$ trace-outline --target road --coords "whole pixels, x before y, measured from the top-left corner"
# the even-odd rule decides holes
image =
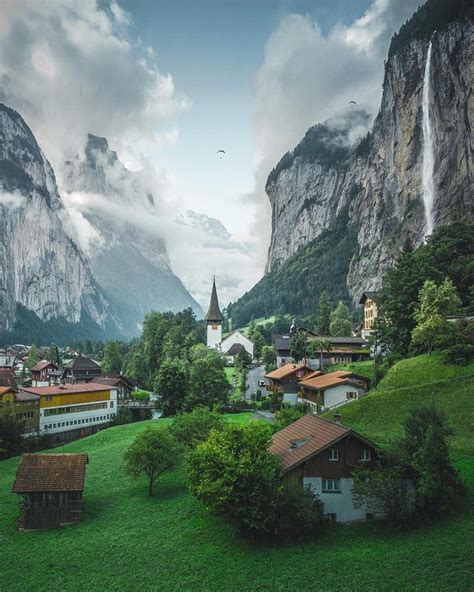
[[[259,380],[264,380],[265,370],[264,364],[255,368],[249,369],[247,375],[247,380],[245,398],[249,400],[251,399],[251,395],[253,394],[258,390],[260,390],[264,396],[268,394],[266,388],[258,385]]]

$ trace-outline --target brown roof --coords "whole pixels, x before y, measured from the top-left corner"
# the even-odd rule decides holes
[[[23,391],[41,396],[73,393],[92,392],[110,390],[107,385],[94,383],[81,383],[39,387],[26,387],[22,388]]]
[[[82,491],[84,487],[85,467],[88,461],[88,456],[85,452],[77,454],[23,454],[21,460],[12,489],[13,493],[42,492],[65,491]]]
[[[0,395],[7,394],[5,393],[11,392],[15,392],[12,387],[4,386],[6,387],[0,386]]]
[[[43,360],[39,362],[30,370],[33,371],[40,371],[45,368],[51,365],[57,368],[57,365],[53,363],[48,360]]]
[[[300,385],[305,388],[309,388],[315,390],[324,390],[328,388],[342,384],[357,384],[351,378],[353,377],[352,373],[345,371],[338,371],[298,381]]]
[[[5,387],[15,387],[16,385],[16,381],[13,373],[11,369],[7,368],[0,368],[0,386]]]
[[[319,371],[315,371],[308,374],[299,380],[299,382],[302,382],[315,377],[320,376],[324,373],[322,371],[318,370]]]
[[[274,380],[281,380],[286,377],[291,375],[302,369],[306,369],[310,370],[310,368],[304,364],[295,364],[291,363],[283,366],[265,375],[266,378]]]
[[[349,434],[351,430],[344,426],[336,424],[313,415],[306,415],[273,435],[272,440],[272,444],[268,450],[273,454],[279,456],[282,462],[282,471],[286,472],[307,459]]]
[[[111,386],[117,386],[121,381],[130,388],[133,388],[133,383],[129,379],[124,376],[120,375],[111,375],[107,376],[101,376],[93,379],[95,384],[103,384]]]

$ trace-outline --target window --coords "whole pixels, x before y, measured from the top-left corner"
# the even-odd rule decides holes
[[[331,448],[329,451],[329,460],[332,461],[338,461],[339,459],[339,453],[338,449],[334,448]]]
[[[114,401],[111,401],[110,403],[110,407],[113,408],[114,406]]]
[[[322,492],[329,493],[333,493],[340,492],[340,479],[322,479]]]
[[[357,399],[358,397],[358,392],[354,391],[348,391],[346,394],[346,399],[348,400],[353,399]]]
[[[361,460],[364,461],[370,461],[371,459],[371,453],[370,449],[364,449],[362,452],[362,456]]]

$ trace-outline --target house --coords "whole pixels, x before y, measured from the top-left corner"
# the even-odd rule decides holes
[[[58,370],[58,366],[52,362],[46,360],[42,360],[35,365],[31,370],[32,386],[36,387],[43,386],[49,386],[51,383],[51,374]]]
[[[58,527],[81,522],[82,515],[83,494],[86,464],[88,463],[88,455],[84,453],[77,454],[23,454],[17,472],[12,491],[21,496],[20,507],[19,530],[40,530]]]
[[[80,355],[66,363],[59,375],[59,382],[69,384],[89,382],[102,375],[102,371],[100,365],[95,362],[91,359],[80,354]]]
[[[283,400],[296,405],[297,400],[298,386],[298,381],[302,379],[309,374],[313,372],[309,366],[302,364],[297,364],[289,363],[265,375],[265,377],[269,383],[266,389],[283,395]]]
[[[234,357],[242,347],[253,360],[254,357],[254,343],[239,331],[237,329],[221,341],[220,345],[220,349],[224,355],[230,357]]]
[[[283,483],[299,483],[305,486],[309,485],[324,503],[324,511],[333,521],[348,522],[373,518],[374,516],[364,508],[355,508],[352,491],[353,485],[353,472],[356,467],[363,466],[373,467],[378,453],[377,447],[367,439],[349,428],[312,415],[307,415],[274,434],[269,451],[281,459],[281,464]]]
[[[299,392],[298,395],[298,402],[307,404],[312,413],[317,414],[329,409],[338,407],[355,400],[362,396],[368,390],[368,381],[365,377],[357,375],[351,372],[342,370],[325,374],[319,373],[314,373],[303,378],[298,381]]]
[[[126,377],[122,375],[105,375],[98,378],[94,380],[95,384],[102,384],[107,386],[112,387],[117,390],[117,403],[119,406],[132,400],[132,393],[135,389],[135,387],[131,380]]]
[[[4,386],[0,386],[0,418],[9,414],[24,423],[24,435],[36,435],[39,430],[40,397],[31,393],[18,392],[15,387]]]
[[[49,434],[57,435],[58,439],[72,439],[94,433],[115,419],[117,411],[117,390],[107,385],[92,383],[80,383],[50,386],[21,388],[24,393],[40,396],[40,418],[39,425],[40,431]]]
[[[329,349],[324,351],[316,357],[312,358],[307,361],[308,365],[317,370],[320,366],[322,356],[323,365],[339,363],[348,363],[370,359],[370,354],[367,343],[362,337],[358,336],[337,337],[333,336],[319,336],[307,329],[303,328],[297,328],[291,335],[275,336],[274,341],[274,345],[277,352],[277,365],[281,366],[286,364],[292,360],[290,353],[292,339],[297,332],[303,332],[309,341],[316,340],[329,343]]]
[[[15,388],[16,386],[16,380],[15,376],[13,372],[10,368],[0,368],[0,387],[10,387]]]
[[[373,291],[365,291],[362,295],[358,303],[364,306],[364,314],[363,327],[361,335],[364,339],[368,337],[373,330],[374,322],[377,317],[377,292]]]
[[[16,355],[7,354],[5,355],[0,356],[0,369],[8,369],[13,371],[14,373],[17,369],[17,368],[21,361]]]

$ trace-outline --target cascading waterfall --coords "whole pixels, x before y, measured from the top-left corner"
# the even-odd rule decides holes
[[[425,67],[423,85],[422,108],[423,153],[422,172],[422,188],[425,216],[425,237],[432,233],[434,225],[434,208],[435,196],[434,173],[434,156],[433,133],[431,117],[431,62],[432,44],[430,40],[428,49]]]

